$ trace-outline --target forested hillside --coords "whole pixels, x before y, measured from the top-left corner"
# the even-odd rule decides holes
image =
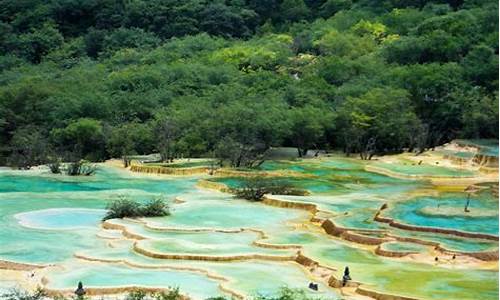
[[[337,149],[369,159],[372,155],[405,150],[419,151],[458,138],[498,138],[498,0],[437,1],[415,0],[222,0],[218,1],[198,0],[0,0],[0,163],[23,167],[60,159],[66,160],[85,159],[96,161],[126,155],[160,152],[163,158],[205,156],[222,158],[234,166],[249,166],[272,146],[295,146],[301,156],[311,149]]]

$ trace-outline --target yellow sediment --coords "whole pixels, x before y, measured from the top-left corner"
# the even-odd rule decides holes
[[[226,184],[218,182],[208,180],[200,179],[199,181],[198,179],[196,186],[202,188],[214,190],[226,193],[229,193],[231,190]]]
[[[151,174],[177,175],[181,175],[184,176],[189,175],[193,175],[208,174],[208,167],[178,168],[158,166],[151,166],[134,164],[130,166],[130,171],[135,172]]]

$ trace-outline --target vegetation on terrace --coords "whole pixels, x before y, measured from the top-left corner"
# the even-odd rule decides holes
[[[142,217],[153,217],[166,216],[170,215],[170,210],[168,205],[163,198],[157,198],[150,200],[144,204],[137,201],[131,200],[125,197],[126,196],[122,196],[117,200],[115,200],[109,203],[106,208],[107,210],[106,214],[103,218],[103,222],[105,220],[116,218],[123,218],[127,217],[131,218]]]
[[[147,0],[128,1],[26,0],[0,0],[0,163],[24,167],[49,162],[55,158],[65,161],[100,161],[107,158],[159,152],[164,161],[177,157],[216,157],[235,167],[258,165],[270,146],[294,146],[301,157],[310,150],[334,148],[369,159],[375,154],[430,148],[454,138],[498,138],[498,2],[491,0],[404,0],[377,1],[369,0],[315,0],[179,1]]]
[[[231,189],[236,196],[236,197],[254,201],[258,201],[262,200],[265,194],[292,195],[304,195],[305,191],[294,187],[286,181],[278,179],[272,178],[249,177],[244,179],[241,187]]]
[[[168,291],[155,292],[151,293],[144,290],[138,289],[128,292],[124,299],[127,300],[180,300],[184,298],[178,288],[173,288]],[[320,300],[320,298],[312,298],[306,295],[306,294],[303,290],[293,289],[285,287],[282,287],[277,295],[271,296],[259,295],[252,298],[255,300]],[[39,289],[32,293],[18,289],[13,289],[1,295],[5,300],[41,300],[45,299],[47,295],[43,289]],[[91,298],[84,296],[78,296],[67,298],[62,295],[54,299],[61,300],[71,299],[82,300],[86,300]],[[229,298],[222,296],[208,298],[205,300],[228,300]]]

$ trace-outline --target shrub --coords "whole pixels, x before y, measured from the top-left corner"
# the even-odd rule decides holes
[[[253,299],[258,300],[318,300],[322,298],[314,298],[307,296],[304,290],[297,289],[293,289],[286,287],[282,287],[277,295],[271,296],[267,296],[259,295]]]
[[[125,300],[146,300],[146,299],[150,300],[154,299],[155,300],[181,300],[182,296],[179,291],[179,288],[172,288],[168,291],[164,291],[152,293],[149,293],[143,290],[139,289],[134,290],[129,292],[126,297]]]
[[[113,201],[106,206],[107,212],[103,219],[106,220],[116,218],[121,218],[128,217],[132,218],[139,217],[154,217],[165,216],[170,215],[169,205],[161,198],[156,198],[150,201],[145,204],[142,204],[139,202],[128,199],[124,196],[119,196],[118,200]]]
[[[0,294],[0,298],[6,300],[41,300],[45,298],[46,294],[44,290],[39,288],[34,292],[32,293],[22,290],[15,288],[14,288],[3,294]]]
[[[167,292],[163,291],[158,293],[153,294],[153,298],[156,300],[178,300],[182,299],[182,297],[179,291],[179,289],[177,286],[176,288],[172,288]]]
[[[68,164],[66,169],[67,175],[74,176],[84,175],[85,176],[89,176],[94,174],[97,168],[94,164],[91,164],[86,161],[82,160],[72,162]]]
[[[145,299],[147,294],[146,293],[144,290],[137,289],[137,290],[130,291],[127,295],[125,299],[126,300],[141,300]]]
[[[256,201],[260,201],[265,194],[295,195],[304,195],[305,191],[294,188],[288,183],[282,180],[270,179],[266,179],[255,177],[246,179],[242,188],[234,189],[234,192],[237,197],[249,200]]]
[[[141,212],[142,216],[150,217],[163,216],[170,215],[170,212],[168,204],[161,198],[155,198],[146,203],[141,209]]]

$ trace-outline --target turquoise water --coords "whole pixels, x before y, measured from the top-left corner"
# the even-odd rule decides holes
[[[444,177],[470,177],[476,174],[472,171],[462,169],[458,169],[446,167],[423,164],[419,165],[413,162],[406,162],[402,161],[397,163],[373,162],[372,165],[377,167],[405,175],[431,176]]]
[[[139,247],[159,253],[171,253],[194,254],[214,256],[232,256],[239,255],[260,254],[290,256],[294,252],[287,250],[280,250],[257,247],[251,243],[261,238],[260,236],[252,232],[229,233],[211,232],[203,232],[201,233],[163,233],[163,238],[149,241],[139,241]]]
[[[156,252],[214,255],[230,255],[256,253],[276,255],[289,255],[297,250],[280,250],[257,247],[251,243],[260,237],[257,233],[248,231],[229,233],[209,231],[215,229],[238,231],[242,228],[253,228],[265,231],[269,238],[262,241],[269,243],[302,245],[304,253],[312,258],[337,269],[338,277],[347,264],[351,269],[351,276],[377,290],[429,299],[472,299],[479,294],[485,299],[498,299],[498,270],[463,269],[435,266],[432,261],[422,264],[394,260],[377,256],[371,250],[361,249],[358,245],[331,238],[309,223],[310,214],[302,210],[278,208],[236,199],[232,195],[195,188],[197,178],[179,178],[137,175],[110,168],[101,168],[95,176],[87,177],[56,176],[32,171],[0,171],[0,259],[37,263],[57,263],[56,271],[48,273],[49,287],[74,289],[81,279],[86,286],[125,286],[136,285],[158,287],[178,286],[196,299],[221,294],[217,281],[198,272],[174,270],[165,266],[194,267],[224,276],[230,280],[223,285],[248,295],[276,293],[282,285],[305,289],[311,279],[302,267],[293,262],[281,263],[255,260],[236,262],[210,262],[154,259],[135,253],[133,247],[134,240],[123,239],[121,231],[101,229],[99,224],[108,202],[124,195],[134,200],[145,201],[162,194],[170,202],[172,216],[144,219],[147,224],[125,220],[113,220],[114,223],[126,225],[129,231],[147,237],[139,245]],[[497,242],[465,239],[435,234],[404,231],[373,221],[373,216],[382,203],[388,202],[393,211],[387,212],[412,222],[466,230],[471,229],[491,232],[491,227],[499,227],[491,217],[471,217],[461,220],[434,215],[422,214],[422,208],[435,205],[437,200],[443,207],[462,206],[465,201],[462,194],[443,194],[438,197],[410,197],[415,190],[430,187],[425,182],[396,179],[364,171],[364,162],[347,159],[327,159],[290,163],[264,164],[264,168],[285,168],[317,177],[300,178],[296,177],[287,178],[300,187],[307,187],[314,193],[310,196],[276,196],[287,200],[313,202],[339,225],[361,229],[379,229],[394,235],[416,237],[442,243],[444,247],[454,250],[473,251],[490,250],[499,246]],[[471,210],[498,210],[498,202],[490,196],[481,194],[471,201]],[[163,269],[139,268],[116,263],[96,263],[74,258],[75,254],[110,260],[122,260]],[[320,284],[320,291],[310,295],[334,299],[341,298],[337,291]],[[388,243],[384,246],[406,249],[413,245]],[[172,229],[203,230],[199,232],[179,232]],[[0,288],[11,283],[0,278]],[[176,197],[186,202],[175,204],[172,200]]]
[[[463,208],[467,201],[467,197],[465,193],[457,194],[449,193],[451,194],[445,194],[440,197],[419,197],[413,200],[395,203],[393,207],[387,214],[396,219],[408,224],[455,229],[466,231],[487,233],[498,235],[498,201],[494,198],[485,193],[479,196],[471,196],[469,209],[472,213],[475,209],[488,210],[492,210],[497,212],[495,216],[456,216],[430,215],[422,213],[422,209],[428,207],[433,207],[438,211],[440,208],[453,207]]]
[[[381,245],[382,249],[399,252],[421,252],[427,249],[427,247],[422,245],[413,243],[405,242],[387,242],[389,243],[384,243]]]
[[[482,299],[498,299],[498,272],[490,270],[458,269],[452,269],[435,265],[398,261],[388,258],[377,256],[370,252],[354,248],[341,242],[333,243],[322,242],[308,246],[305,253],[309,255],[313,255],[321,262],[337,268],[339,277],[341,277],[344,266],[349,266],[351,278],[367,283],[369,288],[376,290],[388,290],[395,294],[426,299],[451,299],[476,300],[480,294]]]
[[[242,200],[239,200],[229,197],[225,200],[210,200],[188,203],[175,207],[171,216],[151,219],[150,223],[156,226],[192,229],[199,228],[233,229],[246,228],[253,228],[270,230],[276,228],[281,229],[287,221],[295,219],[299,220],[303,220],[307,218],[307,213],[299,210],[287,210],[263,205]]]
[[[456,140],[456,141],[459,145],[472,146],[478,147],[480,149],[480,153],[486,155],[499,157],[499,145],[498,140],[484,139],[473,139],[471,140]]]
[[[50,209],[26,212],[15,215],[15,218],[19,221],[21,225],[34,228],[49,229],[56,230],[75,229],[84,227],[93,228],[99,226],[101,220],[104,216],[107,210],[95,209],[60,208],[58,209]]]
[[[191,180],[157,180],[140,177],[131,176],[109,169],[102,169],[93,177],[75,178],[62,175],[58,176],[25,172],[0,171],[0,211],[0,240],[3,244],[0,248],[0,259],[4,259],[32,263],[48,263],[64,261],[72,256],[75,250],[90,247],[99,248],[104,246],[105,242],[95,237],[103,212],[95,209],[104,209],[109,201],[115,199],[120,195],[126,195],[130,198],[142,201],[149,199],[157,195],[172,197],[193,188],[195,181]],[[23,177],[18,174],[28,174]]]
[[[86,287],[128,286],[151,287],[158,287],[162,288],[177,287],[185,294],[192,296],[198,299],[214,296],[218,296],[222,294],[219,290],[217,285],[217,281],[209,279],[204,275],[191,272],[170,270],[166,269],[148,269],[132,268],[125,265],[95,264],[90,264],[87,266],[72,265],[71,268],[51,273],[48,277],[49,283],[49,287],[60,289],[75,289],[79,281],[82,281]]]

